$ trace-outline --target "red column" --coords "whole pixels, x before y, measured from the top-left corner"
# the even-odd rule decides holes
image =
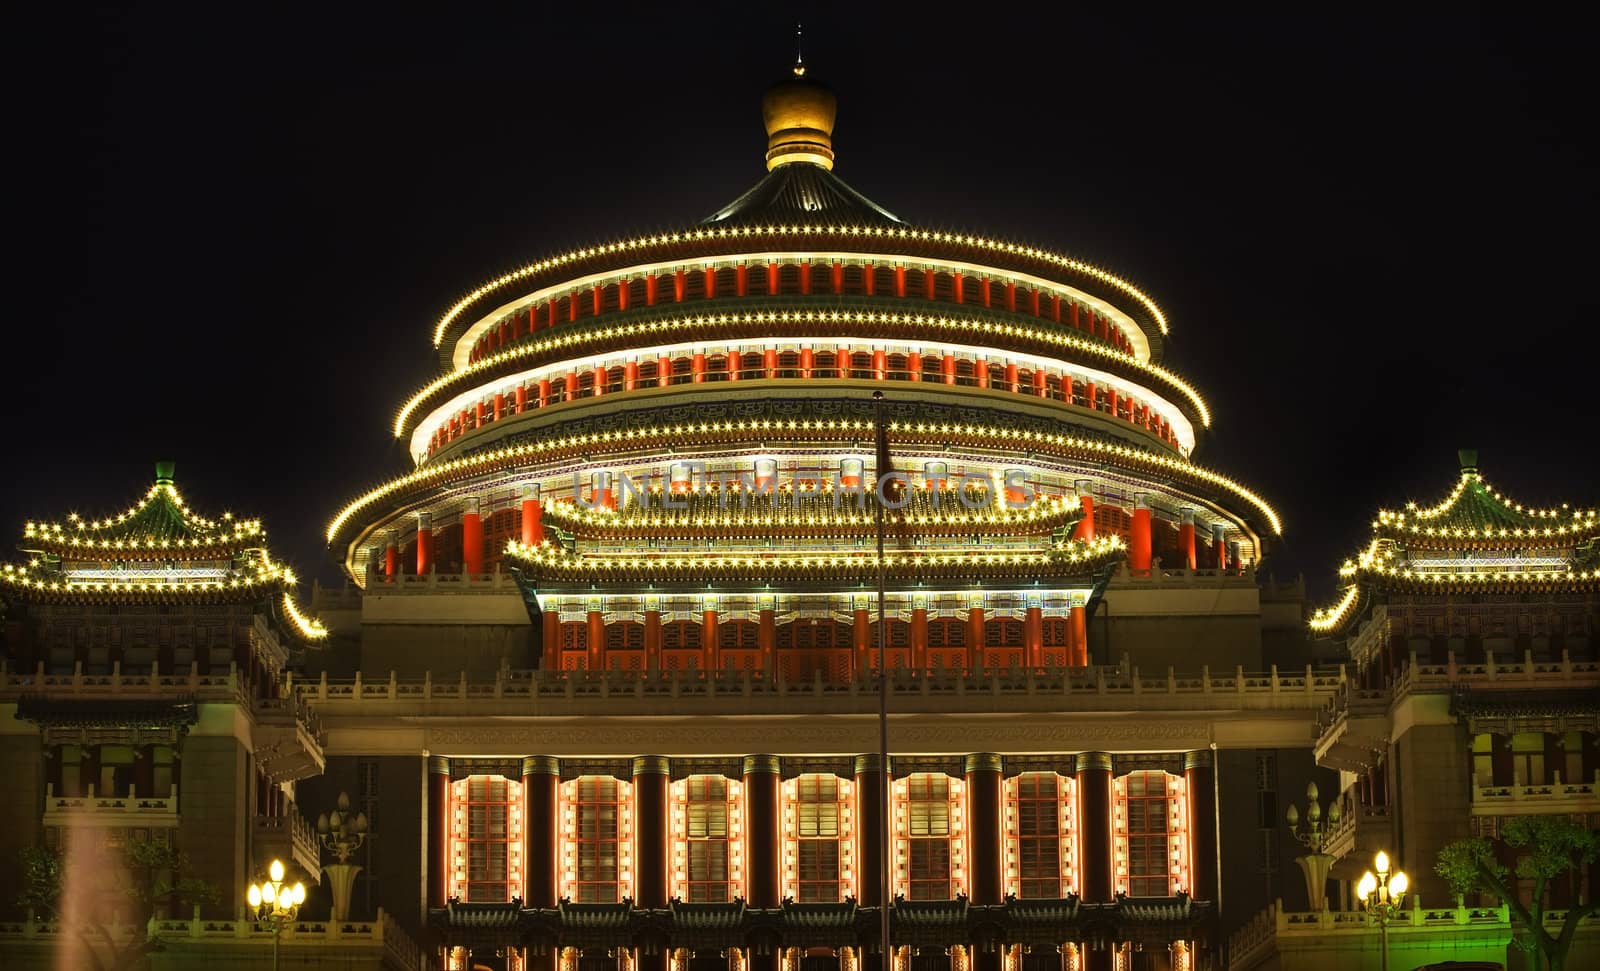
[[[980,388],[989,388],[989,367],[987,359],[981,357],[974,360],[974,374],[976,381],[976,386]]]
[[[659,356],[657,363],[657,385],[660,387],[665,387],[669,385],[672,372],[672,362],[670,358],[666,356]]]
[[[384,564],[385,582],[394,582],[395,578],[399,573],[399,552],[396,537],[391,533],[385,545],[384,558]]]
[[[854,648],[857,671],[867,671],[874,670],[876,665],[876,646],[872,639],[869,610],[857,609],[853,611],[852,627]]]
[[[744,756],[742,768],[746,805],[745,833],[746,843],[746,898],[749,906],[760,908],[776,908],[782,904],[782,869],[780,863],[781,830],[780,825],[781,805],[779,795],[781,764],[778,757],[769,755]]]
[[[874,295],[875,287],[875,267],[873,263],[869,262],[863,264],[863,285],[865,293],[870,296]]]
[[[1032,315],[1036,317],[1041,316],[1040,297],[1039,291],[1035,288],[1029,288],[1029,309]]]
[[[547,305],[547,327],[552,328],[556,327],[558,322],[558,299],[552,298]]]
[[[658,292],[658,275],[654,273],[650,273],[645,276],[646,290],[646,306],[653,306],[657,302]]]
[[[603,305],[603,287],[600,283],[592,286],[591,297],[591,311],[593,316],[597,316],[601,314]]]
[[[929,668],[927,653],[928,639],[928,610],[924,607],[914,607],[912,611],[910,634],[912,653],[912,663],[915,670],[925,671]]]
[[[418,526],[416,550],[417,562],[417,574],[421,576],[430,573],[434,564],[433,553],[433,536],[430,513],[418,513]]]
[[[769,379],[775,378],[778,367],[778,353],[776,349],[769,348],[763,351],[763,364],[766,372],[765,376]]]
[[[1062,322],[1061,301],[1059,294],[1052,294],[1051,299],[1051,315],[1054,322],[1058,323]]]
[[[1086,610],[1084,606],[1076,605],[1069,608],[1069,625],[1068,629],[1069,645],[1069,655],[1068,664],[1080,667],[1088,665]]]
[[[493,421],[500,421],[504,415],[505,409],[505,397],[504,393],[496,392],[493,398]]]
[[[606,638],[603,612],[596,610],[589,610],[586,616],[587,666],[590,671],[604,671],[603,651]]]
[[[579,291],[573,290],[569,293],[568,304],[568,312],[567,317],[569,321],[575,321],[579,318],[580,300]]]
[[[669,793],[670,763],[668,758],[661,756],[638,756],[633,761],[632,775],[634,792],[635,874],[635,907],[661,909],[669,905]]]
[[[615,510],[616,506],[616,495],[612,485],[611,472],[603,470],[592,472],[591,479],[591,503],[594,507]]]
[[[537,484],[525,487],[521,504],[521,516],[520,520],[521,542],[525,545],[536,545],[544,539],[542,524],[542,509]]]
[[[469,575],[480,575],[484,573],[484,534],[478,499],[467,499],[463,510],[462,523],[463,572]]]
[[[678,270],[673,273],[674,297],[676,302],[683,302],[686,297],[686,271],[682,270]]]
[[[722,665],[718,635],[718,615],[716,610],[710,609],[702,611],[702,652],[708,669],[720,669]]]
[[[448,758],[433,756],[428,759],[428,903],[430,908],[443,908],[448,900],[449,875],[450,809],[450,783]]]
[[[895,296],[903,298],[906,294],[906,271],[903,265],[897,264],[894,269],[895,287]]]
[[[703,383],[706,369],[706,357],[703,351],[695,351],[692,356],[691,363],[692,379],[693,383]]]
[[[629,360],[624,364],[624,378],[623,382],[625,391],[634,391],[637,385],[639,368],[637,361]]]
[[[920,381],[921,377],[922,361],[921,354],[917,352],[910,352],[907,356],[907,363],[908,379],[912,381]]]
[[[733,350],[727,354],[725,359],[726,363],[727,378],[730,382],[740,380],[743,367],[743,351]]]
[[[1002,865],[1004,838],[1002,823],[1002,757],[991,752],[966,755],[964,766],[968,804],[970,901],[974,904],[998,905],[1004,902],[1004,869]]]
[[[707,299],[714,299],[716,295],[716,286],[717,272],[714,267],[708,266],[703,269],[703,277],[704,297]]]
[[[555,908],[559,899],[558,869],[559,865],[559,763],[554,757],[536,756],[523,759],[524,813],[524,834],[525,906],[536,908]]]
[[[564,400],[569,401],[578,399],[579,385],[579,372],[575,367],[567,376]]]
[[[1014,282],[1007,282],[1005,285],[1005,298],[1006,308],[1008,312],[1016,312],[1016,287]]]
[[[1213,523],[1213,543],[1217,570],[1224,571],[1228,570],[1228,560],[1224,525],[1220,523]]]
[[[602,365],[596,364],[593,369],[593,392],[596,397],[600,396],[605,393],[609,378],[608,369]]]
[[[1148,496],[1141,494],[1135,497],[1135,507],[1130,528],[1128,557],[1131,569],[1138,575],[1148,575],[1152,564],[1152,554],[1151,512]]]
[[[1179,528],[1179,539],[1180,549],[1184,557],[1185,568],[1192,571],[1196,568],[1196,551],[1194,513],[1192,509],[1181,509],[1181,522]]]
[[[559,670],[561,666],[561,623],[559,611],[553,608],[541,612],[542,635],[541,656],[541,667],[547,670]]]
[[[964,274],[958,271],[952,274],[952,281],[953,285],[954,299],[957,304],[964,304],[964,283],[965,279]]]
[[[832,292],[836,295],[842,293],[842,263],[839,261],[834,261],[831,266],[831,284]]]
[[[1075,480],[1075,490],[1079,498],[1082,515],[1074,528],[1073,539],[1088,542],[1095,540],[1094,515],[1094,501],[1092,493],[1092,484],[1090,480]]]
[[[875,378],[880,381],[885,379],[887,370],[886,361],[886,351],[879,349],[872,350],[872,359]]]
[[[923,286],[925,298],[931,300],[935,299],[936,289],[936,273],[931,269],[926,269],[923,275]]]
[[[1111,784],[1112,760],[1109,754],[1101,752],[1085,752],[1077,755],[1076,764],[1078,799],[1078,829],[1081,849],[1080,870],[1080,897],[1086,903],[1113,903],[1113,879],[1111,803]],[[1112,951],[1087,951],[1089,971],[1113,968]]]
[[[626,310],[629,302],[631,283],[628,279],[621,279],[617,285],[617,290],[619,310]]]
[[[809,347],[805,347],[800,350],[799,355],[799,365],[802,378],[808,378],[812,377],[815,366],[815,353],[813,349]]]
[[[1079,305],[1072,303],[1069,306],[1069,321],[1072,327],[1082,330],[1082,326]]]
[[[953,354],[945,353],[942,359],[942,368],[945,385],[953,385],[956,383],[957,373],[956,358]]]
[[[1198,901],[1213,901],[1217,899],[1217,842],[1214,782],[1213,753],[1207,750],[1187,752],[1184,759],[1184,775],[1187,793],[1189,862],[1191,878],[1191,896]]]
[[[985,626],[983,609],[979,607],[973,607],[969,609],[968,622],[968,670],[975,671],[982,667]]]
[[[744,297],[748,295],[748,267],[746,263],[741,262],[736,267],[735,281],[736,289],[736,295],[740,297]]]
[[[552,401],[551,382],[549,378],[541,378],[538,383],[538,400],[536,403],[537,407],[546,407],[555,402]]]
[[[1026,664],[1035,669],[1042,665],[1042,608],[1037,606],[1027,606],[1024,617],[1024,637],[1026,656]]]
[[[992,297],[989,278],[985,276],[980,278],[980,293],[982,305],[988,307],[992,307]]]
[[[854,763],[855,793],[856,797],[855,814],[858,825],[856,863],[858,900],[862,906],[876,907],[882,904],[882,880],[884,860],[882,799],[884,780],[883,764],[879,753],[855,756]]]
[[[807,260],[801,262],[799,267],[800,279],[801,293],[808,296],[811,292],[812,265],[810,261]]]
[[[645,610],[644,615],[644,643],[646,655],[646,670],[660,670],[661,627],[659,610]]]
[[[767,275],[768,291],[769,295],[778,295],[780,287],[780,277],[779,264],[775,262],[769,262],[767,266]]]
[[[1007,363],[1005,366],[1005,379],[1008,389],[1014,393],[1020,391],[1019,368],[1015,363]]]
[[[771,609],[760,609],[758,615],[757,647],[763,654],[763,661],[776,667],[776,660],[774,654],[776,649],[775,628],[775,611]]]

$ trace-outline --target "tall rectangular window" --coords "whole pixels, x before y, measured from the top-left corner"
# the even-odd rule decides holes
[[[812,773],[784,782],[784,895],[802,902],[838,902],[853,893],[850,792],[852,783],[830,774]]]
[[[1007,872],[1007,892],[1020,898],[1061,898],[1071,894],[1075,887],[1073,860],[1075,856],[1072,825],[1074,781],[1052,772],[1030,772],[1006,781]]]
[[[452,783],[453,842],[452,896],[471,902],[505,902],[521,893],[521,784],[499,776],[475,775]]]
[[[564,830],[563,851],[563,896],[578,902],[616,902],[632,892],[630,865],[631,817],[631,786],[610,776],[586,776],[562,784],[561,791]]]
[[[1189,887],[1188,854],[1184,818],[1184,782],[1183,777],[1161,771],[1136,771],[1114,781],[1114,838],[1116,857],[1116,885],[1118,890],[1131,896],[1171,896]]]
[[[952,898],[964,888],[960,815],[961,782],[940,773],[917,773],[895,782],[896,848],[896,892],[914,900],[940,900]]]
[[[717,775],[699,775],[672,783],[673,815],[673,882],[675,895],[689,902],[724,902],[742,894],[742,836],[740,824],[741,783]]]

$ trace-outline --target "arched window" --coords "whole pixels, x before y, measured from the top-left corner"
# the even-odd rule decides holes
[[[1075,791],[1074,779],[1051,772],[1028,772],[1006,781],[1007,892],[1020,898],[1062,898],[1077,892],[1075,839],[1072,829]]]
[[[855,893],[854,882],[851,801],[852,783],[831,774],[811,772],[783,784],[784,866],[783,892],[785,896],[803,902],[838,902]]]
[[[563,828],[561,844],[562,862],[561,884],[563,897],[579,902],[616,902],[632,894],[631,851],[631,785],[608,776],[585,776],[562,784],[560,793]]]
[[[698,775],[672,783],[673,894],[688,902],[726,902],[743,895],[741,803],[742,784],[718,775]]]
[[[965,889],[962,835],[962,782],[940,773],[915,773],[894,783],[896,842],[894,857],[895,869],[895,892],[912,900],[949,900]]]
[[[1135,771],[1114,781],[1114,822],[1115,891],[1136,897],[1170,896],[1189,888],[1187,836],[1185,826],[1185,784],[1182,776],[1156,771]]]
[[[451,896],[468,902],[506,902],[522,893],[521,827],[522,785],[500,776],[476,775],[452,783],[452,849]]]

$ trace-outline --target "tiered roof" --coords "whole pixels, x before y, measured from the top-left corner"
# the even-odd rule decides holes
[[[64,522],[35,521],[26,523],[21,551],[30,555],[27,563],[0,565],[0,596],[24,602],[211,603],[264,602],[296,639],[316,642],[328,636],[320,622],[303,613],[294,598],[295,576],[292,570],[272,558],[265,544],[265,532],[259,519],[237,519],[228,512],[213,520],[191,510],[174,484],[172,463],[158,463],[155,483],[137,503],[121,513],[92,521],[71,513]]]
[[[1590,591],[1600,589],[1600,511],[1562,506],[1542,509],[1527,507],[1496,491],[1478,472],[1476,451],[1462,450],[1460,479],[1444,500],[1425,508],[1412,501],[1401,511],[1380,510],[1372,524],[1373,536],[1366,548],[1340,566],[1340,576],[1344,586],[1338,603],[1315,612],[1309,624],[1318,633],[1337,634],[1361,614],[1372,591],[1431,594]]]

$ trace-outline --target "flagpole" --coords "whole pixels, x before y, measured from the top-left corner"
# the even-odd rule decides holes
[[[874,503],[876,515],[878,642],[880,793],[880,877],[881,971],[893,971],[891,936],[892,840],[891,798],[892,780],[889,759],[888,726],[889,671],[887,661],[885,526],[884,477],[889,470],[884,468],[887,451],[886,430],[884,426],[884,394],[876,390],[873,395],[875,413],[874,424],[877,461]]]

